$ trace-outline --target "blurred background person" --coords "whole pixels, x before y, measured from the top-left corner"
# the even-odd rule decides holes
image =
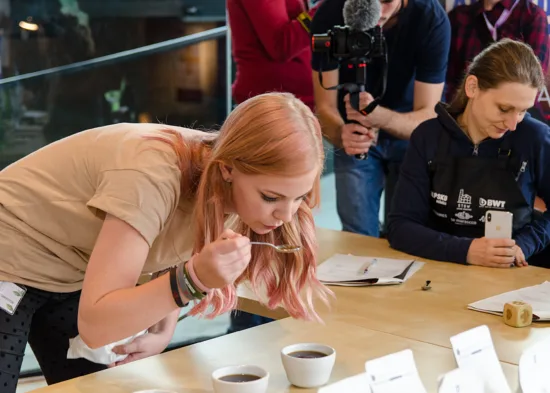
[[[490,44],[503,38],[508,38],[524,42],[530,46],[540,61],[545,75],[547,72],[549,59],[548,46],[548,23],[545,11],[530,0],[481,0],[469,5],[459,5],[448,13],[451,25],[451,43],[446,81],[445,96],[446,102],[451,102],[461,82],[469,63],[471,63],[474,57]]]
[[[311,75],[310,22],[319,4],[310,8],[307,0],[227,0],[228,21],[231,32],[233,57],[236,64],[236,76],[232,88],[234,100],[238,103],[256,95],[273,91],[280,91],[293,93],[313,110],[313,89]]]

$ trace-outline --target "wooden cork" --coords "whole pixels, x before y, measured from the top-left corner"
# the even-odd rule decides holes
[[[530,304],[520,301],[515,301],[504,304],[503,317],[505,324],[510,326],[519,328],[529,326],[532,322],[533,316],[533,312],[532,307]]]

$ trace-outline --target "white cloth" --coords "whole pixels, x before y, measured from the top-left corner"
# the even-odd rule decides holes
[[[96,349],[92,349],[86,344],[84,342],[78,334],[74,339],[69,339],[69,347],[67,355],[67,359],[71,359],[84,358],[95,363],[108,365],[117,362],[124,360],[128,355],[121,355],[115,354],[112,350],[115,346],[128,344],[136,338],[147,333],[147,329],[137,334],[116,342]]]

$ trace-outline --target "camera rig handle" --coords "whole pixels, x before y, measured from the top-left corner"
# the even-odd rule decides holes
[[[348,65],[349,68],[356,68],[356,74],[355,83],[350,83],[345,85],[346,90],[350,93],[350,103],[353,108],[365,116],[369,114],[379,105],[381,99],[381,95],[375,99],[364,108],[360,108],[360,93],[366,91],[366,73],[367,63],[363,58],[353,64]],[[355,154],[355,159],[364,160],[368,158],[368,153]],[[357,121],[349,121],[352,123],[359,124]],[[353,133],[361,135],[358,131]]]
[[[329,87],[324,86],[322,74],[323,74],[322,63],[319,69],[318,75],[320,86],[326,90],[339,90],[343,89],[350,94],[350,103],[353,108],[366,116],[372,112],[380,103],[385,94],[387,83],[388,65],[388,50],[384,35],[380,26],[374,27],[372,31],[372,41],[374,45],[369,49],[366,45],[364,54],[357,54],[357,48],[353,48],[353,41],[348,42],[349,38],[349,27],[342,28],[337,26],[333,28],[336,33],[330,31],[326,34],[316,35],[312,36],[312,47],[314,52],[326,53],[328,60],[338,60],[339,67],[346,66],[350,69],[355,69],[355,80],[351,83],[342,83]],[[367,79],[366,69],[368,64],[374,61],[379,64],[375,65],[382,71],[382,77],[379,81],[378,94],[374,100],[364,108],[360,109],[360,93],[366,91]],[[356,154],[356,158],[362,160],[367,159],[368,153]]]

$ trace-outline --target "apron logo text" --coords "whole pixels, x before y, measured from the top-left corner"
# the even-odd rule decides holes
[[[458,218],[451,218],[451,221],[455,223],[455,224],[470,225],[476,225],[476,222],[471,220],[474,216],[464,211],[462,211],[457,213],[454,215]]]
[[[432,198],[436,200],[434,201],[438,204],[444,205],[445,206],[447,205],[448,197],[447,195],[438,193],[433,191],[431,193]]]
[[[474,217],[470,214],[466,212],[462,211],[463,212],[456,213],[455,216],[462,220],[468,220]]]
[[[491,208],[504,209],[505,207],[506,202],[501,200],[497,200],[489,199],[479,198],[479,207],[484,208]]]
[[[460,189],[458,198],[457,203],[457,209],[462,210],[471,211],[471,209],[472,197],[464,192],[464,189]]]

